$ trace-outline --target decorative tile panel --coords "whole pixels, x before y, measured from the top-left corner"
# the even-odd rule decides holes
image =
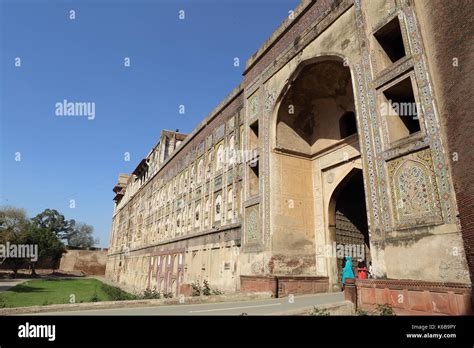
[[[259,97],[258,92],[256,92],[251,96],[249,97],[247,102],[248,108],[248,117],[252,119],[258,117],[259,109],[260,108]]]
[[[442,218],[440,202],[436,182],[431,155],[429,149],[425,149],[418,152],[398,158],[387,163],[388,171],[391,181],[390,185],[392,198],[392,208],[394,212],[395,220],[395,228],[409,228],[424,225],[428,225],[441,222]]]
[[[259,213],[259,206],[258,204],[246,208],[245,221],[245,242],[248,244],[255,244],[261,242],[261,227]]]
[[[214,142],[218,142],[222,137],[223,139],[225,132],[225,124],[223,124],[216,128],[213,134],[213,138]]]

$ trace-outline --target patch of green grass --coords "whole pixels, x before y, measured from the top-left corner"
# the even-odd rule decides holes
[[[0,302],[6,307],[21,307],[51,304],[60,304],[105,301],[115,300],[108,291],[104,291],[108,286],[96,279],[89,278],[85,279],[51,279],[31,280],[16,286],[0,294]]]

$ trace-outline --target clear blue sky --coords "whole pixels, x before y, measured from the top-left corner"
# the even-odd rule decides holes
[[[280,24],[299,1],[295,0],[262,0],[124,1],[100,0],[90,1],[0,0],[0,185],[0,203],[25,208],[31,217],[47,208],[57,209],[67,217],[93,225],[101,247],[108,247],[113,207],[113,187],[119,173],[130,173],[156,142],[162,129],[178,129],[189,133],[241,80],[245,62]],[[59,117],[55,115],[55,104],[64,100],[75,102],[95,102],[95,120],[84,117]],[[130,57],[132,67],[123,66],[124,57]],[[69,10],[76,10],[76,20],[69,20]],[[185,105],[187,112],[183,115],[177,111],[180,104]],[[124,161],[124,152],[131,153],[131,162]],[[241,67],[234,67],[234,57],[240,58]],[[178,19],[180,9],[185,11],[185,20]],[[71,210],[68,202],[73,198],[77,206]],[[21,67],[15,67],[15,57],[21,58]],[[15,161],[16,152],[21,153],[21,161]]]

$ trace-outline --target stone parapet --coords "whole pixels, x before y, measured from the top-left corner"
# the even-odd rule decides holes
[[[391,306],[396,314],[403,315],[467,315],[472,314],[471,299],[471,295],[472,290],[469,284],[454,283],[432,282],[413,280],[383,279],[356,279],[357,295],[357,305],[358,309],[367,310],[373,310],[377,304],[387,304]]]

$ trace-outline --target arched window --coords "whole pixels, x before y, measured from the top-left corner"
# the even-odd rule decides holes
[[[214,221],[219,221],[221,220],[222,208],[222,200],[221,195],[218,195],[216,198],[214,208]]]
[[[188,209],[185,205],[181,213],[182,214],[181,221],[181,231],[182,233],[186,232],[187,228],[187,223]]]
[[[229,143],[229,164],[231,165],[236,162],[235,145],[235,138],[233,134],[230,138]]]
[[[343,114],[339,120],[339,124],[341,139],[357,133],[356,117],[355,116],[354,112],[347,112]]]
[[[195,209],[195,217],[194,215],[195,221],[195,227],[199,227],[200,223],[200,204],[198,204]]]
[[[216,170],[218,170],[222,169],[224,161],[224,149],[223,145],[219,145],[217,149],[216,164]]]
[[[188,231],[191,231],[193,226],[193,215],[194,211],[191,206],[189,206],[188,215]]]
[[[170,235],[174,235],[176,232],[176,216],[172,215],[171,214],[170,221],[170,228],[169,226],[170,231]]]
[[[239,209],[241,216],[243,212],[243,203],[242,203],[244,199],[243,193],[244,195],[243,189],[241,186],[239,197]]]
[[[201,183],[203,176],[203,170],[204,162],[202,158],[201,158],[198,163],[197,170],[197,183]]]
[[[177,225],[177,231],[178,233],[181,232],[182,220],[181,214],[180,212],[177,216],[176,227]]]
[[[208,226],[209,224],[209,219],[210,205],[210,201],[211,200],[207,199],[205,205],[205,225]]]
[[[227,219],[230,220],[232,219],[233,215],[233,200],[234,202],[233,195],[233,190],[234,189],[230,188],[227,193]]]
[[[209,177],[209,175],[212,170],[212,166],[214,159],[214,151],[215,150],[211,149],[210,150],[207,157],[207,170],[208,174],[207,177]]]
[[[192,187],[192,185],[195,181],[195,165],[193,165],[195,164],[191,165],[190,178],[190,184]]]

